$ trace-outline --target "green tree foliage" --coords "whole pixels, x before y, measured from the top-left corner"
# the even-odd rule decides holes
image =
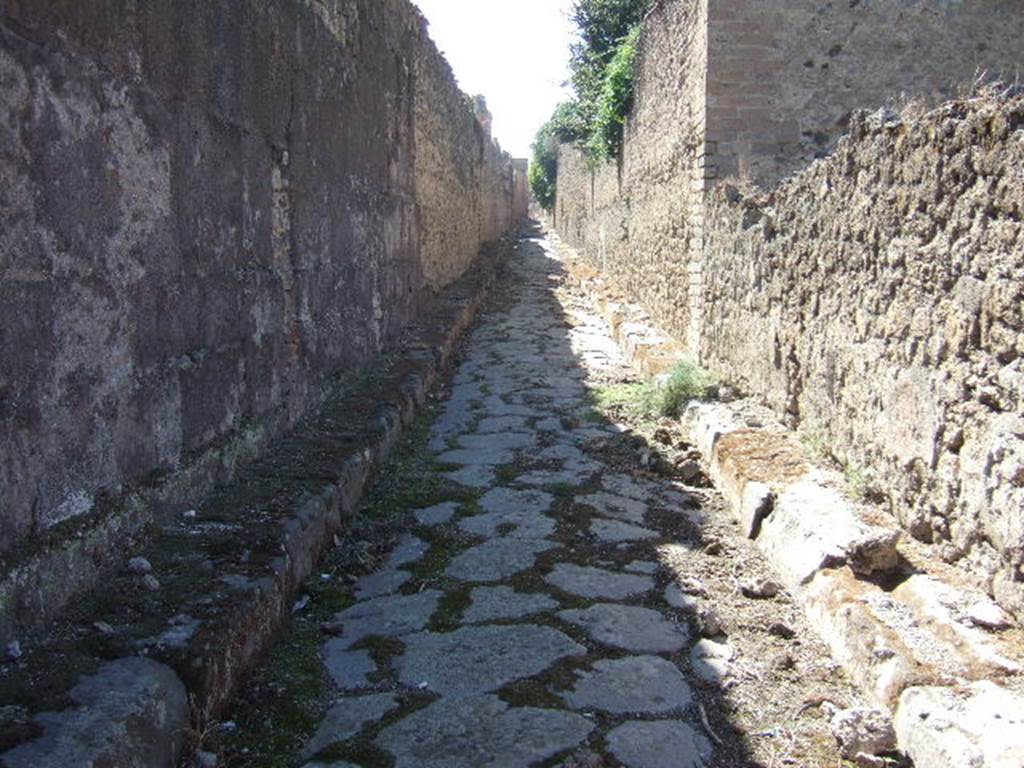
[[[606,69],[602,91],[598,101],[596,115],[587,145],[593,159],[609,159],[618,155],[622,145],[625,119],[632,107],[633,102],[634,64],[640,31],[640,27],[636,26],[626,37],[617,49]]]
[[[624,121],[632,105],[634,63],[640,24],[652,0],[574,0],[571,17],[577,28],[578,39],[571,49],[572,85],[576,95],[573,99],[558,106],[551,118],[538,132],[533,147],[533,160],[530,170],[530,184],[535,199],[548,210],[553,209],[557,171],[557,143],[572,141],[586,147],[593,159],[605,159],[615,156],[621,148]]]

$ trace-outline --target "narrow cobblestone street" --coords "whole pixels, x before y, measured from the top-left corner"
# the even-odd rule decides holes
[[[604,323],[559,291],[561,267],[547,238],[524,237],[487,312],[469,338],[446,399],[420,451],[435,480],[429,506],[406,503],[396,545],[367,573],[349,585],[353,602],[319,626],[319,657],[333,693],[326,713],[291,764],[315,768],[391,765],[401,768],[461,768],[546,766],[656,768],[759,765],[822,765],[833,749],[820,718],[798,720],[817,694],[849,704],[854,700],[825,652],[813,639],[790,641],[794,633],[810,635],[788,597],[754,600],[741,596],[736,577],[768,573],[756,554],[708,515],[719,502],[716,493],[637,469],[635,457],[645,440],[601,415],[594,392],[631,376]],[[785,677],[801,663],[800,681]],[[393,484],[415,481],[398,476],[386,479]],[[747,730],[761,728],[754,744]]]

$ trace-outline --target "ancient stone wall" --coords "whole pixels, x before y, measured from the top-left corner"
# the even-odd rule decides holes
[[[690,258],[701,237],[699,206],[704,188],[704,102],[707,53],[706,38],[706,0],[671,0],[657,4],[645,25],[637,65],[635,107],[627,123],[625,145],[621,166],[614,163],[592,168],[580,150],[566,144],[560,150],[555,220],[559,233],[600,268],[612,274],[670,330],[685,339],[690,329],[691,303],[687,291],[693,269],[699,269],[699,258]]]
[[[1024,615],[1024,227],[1024,98],[959,101],[918,119],[892,120],[856,116],[835,153],[767,194],[743,194],[725,185],[712,196],[707,217],[703,362],[744,390],[762,397],[886,497],[906,528],[919,538],[941,544],[943,555],[985,578],[1003,604]]]
[[[714,155],[709,165],[722,177],[737,174],[768,186],[830,151],[847,130],[850,112],[856,108],[874,109],[912,98],[934,104],[956,96],[959,90],[979,77],[1013,79],[1020,76],[1024,62],[1024,14],[1019,0],[857,0],[851,3],[810,0],[767,2],[760,0],[709,0],[708,27],[707,137]]]
[[[0,4],[0,464],[0,553],[64,521],[100,516],[129,490],[186,477],[163,498],[174,505],[200,486],[222,477],[316,402],[327,379],[361,364],[414,318],[429,293],[463,272],[484,240],[495,237],[512,221],[512,164],[481,129],[424,29],[422,18],[407,0],[181,0],[151,4],[124,0],[6,0]]]

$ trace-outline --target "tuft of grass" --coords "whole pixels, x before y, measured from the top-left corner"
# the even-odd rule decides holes
[[[690,401],[708,399],[716,382],[712,375],[692,362],[682,360],[671,372],[666,380],[660,385],[652,382],[646,386],[641,403],[641,409],[646,414],[661,417],[675,418],[679,417],[683,409]]]

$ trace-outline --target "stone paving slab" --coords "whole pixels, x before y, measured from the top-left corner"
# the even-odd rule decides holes
[[[373,636],[399,636],[424,629],[436,610],[442,593],[434,589],[407,596],[399,595],[378,598],[358,603],[335,615],[334,625],[340,628],[343,638],[350,645],[366,637]]]
[[[711,759],[712,751],[709,741],[687,723],[676,721],[656,721],[652,722],[632,721],[613,729],[607,736],[608,749],[628,768],[701,768]]]
[[[415,511],[414,515],[418,523],[428,527],[432,527],[445,524],[450,521],[461,506],[455,502],[445,502],[434,506]]]
[[[595,519],[591,522],[590,531],[601,541],[615,543],[648,540],[658,538],[658,534],[650,529],[616,520]]]
[[[583,742],[594,728],[593,724],[581,716],[562,711],[533,708],[512,708],[493,695],[455,698],[444,698],[384,729],[376,742],[395,757],[395,768],[529,768],[570,749]]]
[[[662,714],[685,709],[692,701],[692,693],[682,674],[674,664],[658,656],[634,656],[616,660],[604,660],[596,662],[592,671],[583,673],[575,686],[570,691],[560,694],[574,709],[596,709],[615,714]]]
[[[481,583],[502,581],[533,566],[538,554],[555,547],[554,543],[538,539],[498,538],[489,540],[458,555],[452,560],[445,572],[447,576],[464,581]]]
[[[501,620],[517,619],[541,612],[549,612],[560,607],[559,602],[544,594],[517,593],[511,587],[500,586],[496,587],[478,587],[471,591],[471,603],[464,613],[463,621],[467,623],[478,623]]]
[[[347,697],[339,700],[330,709],[314,735],[304,748],[303,754],[306,759],[313,757],[332,744],[350,739],[358,734],[365,725],[375,722],[398,706],[398,702],[394,694],[373,694],[360,697]]]
[[[369,675],[377,671],[377,665],[373,660],[369,651],[365,650],[348,651],[350,641],[336,637],[323,645],[323,662],[333,682],[341,689],[357,689],[370,685]]]
[[[587,566],[560,563],[544,578],[547,583],[564,591],[585,598],[602,598],[620,600],[644,594],[654,589],[654,580],[647,576],[618,573]]]
[[[557,614],[560,619],[579,626],[595,641],[618,648],[630,651],[646,653],[675,652],[687,645],[689,634],[684,626],[673,623],[660,613],[649,608],[601,603],[586,609],[574,609],[562,611]]]
[[[529,625],[514,626],[480,626],[464,627],[449,633],[425,633],[407,636],[404,640],[406,651],[394,661],[399,681],[406,685],[422,688],[446,695],[460,695],[491,692],[510,682],[538,674],[562,658],[586,655],[586,649],[552,627]]]

